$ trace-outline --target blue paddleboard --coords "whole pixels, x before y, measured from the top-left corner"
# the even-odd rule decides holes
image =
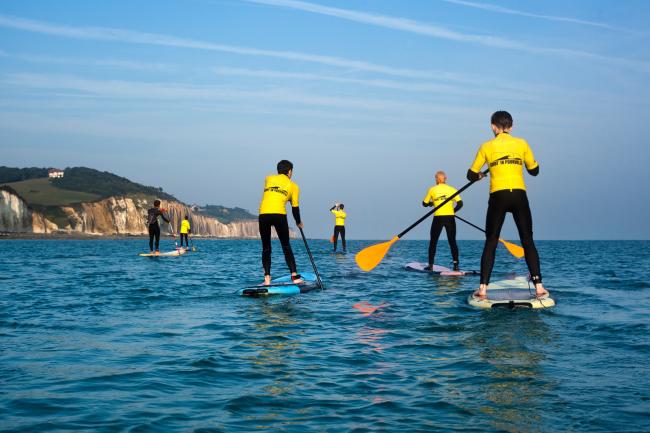
[[[291,279],[291,275],[288,275],[271,280],[271,285],[265,286],[262,285],[246,287],[237,291],[237,295],[255,297],[259,296],[278,295],[294,295],[311,291],[319,288],[318,282],[315,274],[306,272],[300,274],[305,282],[300,284],[294,284]]]

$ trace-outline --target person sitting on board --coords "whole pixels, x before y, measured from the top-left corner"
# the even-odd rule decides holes
[[[459,253],[456,241],[456,234],[455,213],[459,211],[464,205],[459,194],[456,197],[434,212],[434,216],[432,222],[430,232],[430,240],[428,252],[428,265],[424,270],[433,270],[433,267],[438,239],[444,226],[446,232],[451,252],[453,263],[453,271],[459,271]],[[443,202],[449,197],[457,192],[455,188],[447,184],[446,185],[447,177],[444,171],[438,171],[435,175],[436,186],[431,186],[421,204],[425,207],[437,206]],[[457,203],[454,208],[453,202]]]
[[[495,137],[481,145],[471,166],[467,173],[468,180],[475,181],[485,177],[480,170],[484,165],[488,165],[490,176],[490,193],[486,218],[486,239],[481,259],[480,287],[473,295],[480,297],[486,297],[489,282],[495,259],[495,253],[506,212],[512,213],[525,253],[525,258],[530,274],[530,279],[534,283],[537,297],[543,297],[549,294],[543,286],[538,253],[534,243],[532,217],[527,196],[523,173],[523,165],[530,175],[537,176],[539,172],[539,166],[530,147],[524,139],[510,136],[513,125],[512,115],[505,111],[496,111],[491,118],[491,128]]]
[[[180,232],[180,246],[182,249],[183,245],[183,240],[185,240],[185,248],[189,248],[188,234],[191,233],[191,227],[188,215],[185,215],[184,219],[181,223]]]
[[[335,224],[333,238],[333,251],[336,252],[337,248],[337,244],[339,233],[341,237],[343,252],[346,253],[345,227],[345,218],[348,216],[344,210],[344,204],[336,203],[330,210],[335,217]]]
[[[159,217],[163,219],[165,222],[170,223],[169,219],[164,214],[165,210],[160,208],[161,202],[160,200],[154,200],[154,207],[149,209],[147,215],[147,221],[149,237],[149,242],[150,252],[154,252],[154,238],[155,240],[155,254],[159,254],[160,228],[159,221]]]
[[[263,194],[259,209],[259,228],[262,244],[262,263],[264,271],[264,285],[269,285],[271,281],[271,228],[274,226],[284,254],[286,263],[291,273],[292,281],[296,283],[304,282],[297,272],[296,264],[290,243],[289,227],[286,212],[286,202],[291,202],[293,216],[298,227],[304,227],[300,217],[299,202],[299,186],[291,180],[293,172],[293,164],[287,160],[281,160],[277,165],[277,175],[270,175],[265,178]]]

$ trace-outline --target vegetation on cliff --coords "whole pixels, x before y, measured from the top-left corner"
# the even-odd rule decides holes
[[[126,178],[118,176],[109,172],[103,172],[89,168],[83,167],[73,167],[65,169],[64,177],[51,180],[52,184],[57,187],[63,189],[94,194],[101,198],[105,198],[113,196],[126,196],[136,194],[142,194],[168,200],[173,200],[178,201],[175,197],[164,192],[162,188],[147,186],[133,182]]]
[[[48,169],[46,168],[28,167],[30,168],[19,168],[3,166],[0,166],[0,184],[7,183],[22,181],[30,179],[43,178],[48,178]]]
[[[234,221],[256,219],[256,216],[244,209],[238,207],[232,208],[216,205],[207,205],[199,209],[198,213],[204,215],[210,216],[215,218],[221,222],[226,224]]]

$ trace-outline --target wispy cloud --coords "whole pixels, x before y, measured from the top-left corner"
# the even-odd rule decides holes
[[[30,54],[25,54],[11,53],[0,51],[0,56],[13,58],[27,62],[72,65],[94,66],[133,70],[173,71],[177,68],[168,64],[117,59],[99,59],[74,57],[57,56]]]
[[[592,21],[569,17],[533,13],[519,10],[512,9],[489,3],[482,3],[463,0],[440,0],[445,2],[477,9],[485,10],[497,13],[514,15],[540,19],[544,20],[576,24],[629,33],[636,33],[636,32],[624,29],[600,22]]]
[[[406,18],[388,16],[365,12],[325,6],[294,0],[244,0],[249,2],[304,11],[318,14],[331,16],[342,19],[426,36],[459,42],[472,43],[494,48],[514,50],[538,54],[560,55],[564,57],[576,57],[623,65],[640,69],[645,72],[650,71],[650,62],[640,61],[608,56],[574,49],[535,46],[515,40],[489,35],[480,35],[460,32],[443,27],[421,22]]]
[[[11,28],[31,32],[71,38],[109,41],[145,45],[151,45],[212,51],[243,55],[279,58],[287,60],[307,62],[361,71],[379,73],[387,75],[413,78],[442,79],[462,81],[460,77],[451,73],[436,71],[428,71],[399,68],[362,61],[337,57],[290,51],[276,51],[221,44],[161,34],[140,32],[116,28],[66,26],[12,16],[0,15],[0,27]]]

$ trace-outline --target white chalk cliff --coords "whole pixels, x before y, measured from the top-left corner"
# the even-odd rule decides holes
[[[17,195],[8,190],[0,189],[0,231],[15,233],[61,233],[99,235],[147,235],[146,218],[147,210],[153,205],[146,200],[127,197],[112,197],[94,202],[81,203],[68,206],[49,207],[44,211],[31,210],[25,201]],[[193,235],[226,238],[250,238],[259,237],[257,220],[242,220],[225,224],[212,217],[196,214],[188,207],[178,202],[167,202],[163,205],[167,210],[174,232],[178,232],[182,218],[189,214]],[[170,229],[166,223],[162,227],[163,232]]]

